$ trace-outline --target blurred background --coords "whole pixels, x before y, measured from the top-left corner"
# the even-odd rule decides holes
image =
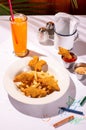
[[[11,0],[12,2],[13,9],[14,13],[23,13],[27,15],[53,15],[57,13],[58,12],[65,12],[71,14],[85,15],[86,13],[86,0]],[[0,15],[8,15],[10,14],[8,0],[0,0]]]

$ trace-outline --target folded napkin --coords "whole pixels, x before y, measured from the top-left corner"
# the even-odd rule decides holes
[[[60,12],[56,14],[55,15],[55,31],[59,34],[66,35],[70,35],[74,33],[77,29],[78,23],[79,25],[79,21],[75,16],[65,13]]]

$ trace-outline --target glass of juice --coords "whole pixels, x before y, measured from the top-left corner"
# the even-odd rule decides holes
[[[14,14],[14,19],[12,20],[11,16],[10,19],[12,34],[13,44],[14,52],[17,56],[22,57],[26,56],[28,52],[27,45],[27,16],[23,14],[18,13]]]

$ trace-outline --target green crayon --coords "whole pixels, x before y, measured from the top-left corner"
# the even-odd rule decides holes
[[[86,96],[85,96],[80,103],[81,107],[85,102],[86,100]]]

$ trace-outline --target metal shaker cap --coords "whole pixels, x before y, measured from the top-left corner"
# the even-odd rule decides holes
[[[53,22],[51,21],[50,21],[46,23],[46,26],[49,36],[50,39],[54,39],[54,30],[55,26]]]
[[[39,38],[39,42],[42,43],[46,44],[46,40],[47,41],[49,37],[47,29],[45,27],[41,27],[40,29],[39,27],[38,38]]]
[[[40,27],[42,28],[39,28],[39,32],[43,33],[47,31],[48,30],[44,27]]]
[[[55,27],[54,22],[50,21],[46,23],[46,28],[49,29],[54,29]]]

